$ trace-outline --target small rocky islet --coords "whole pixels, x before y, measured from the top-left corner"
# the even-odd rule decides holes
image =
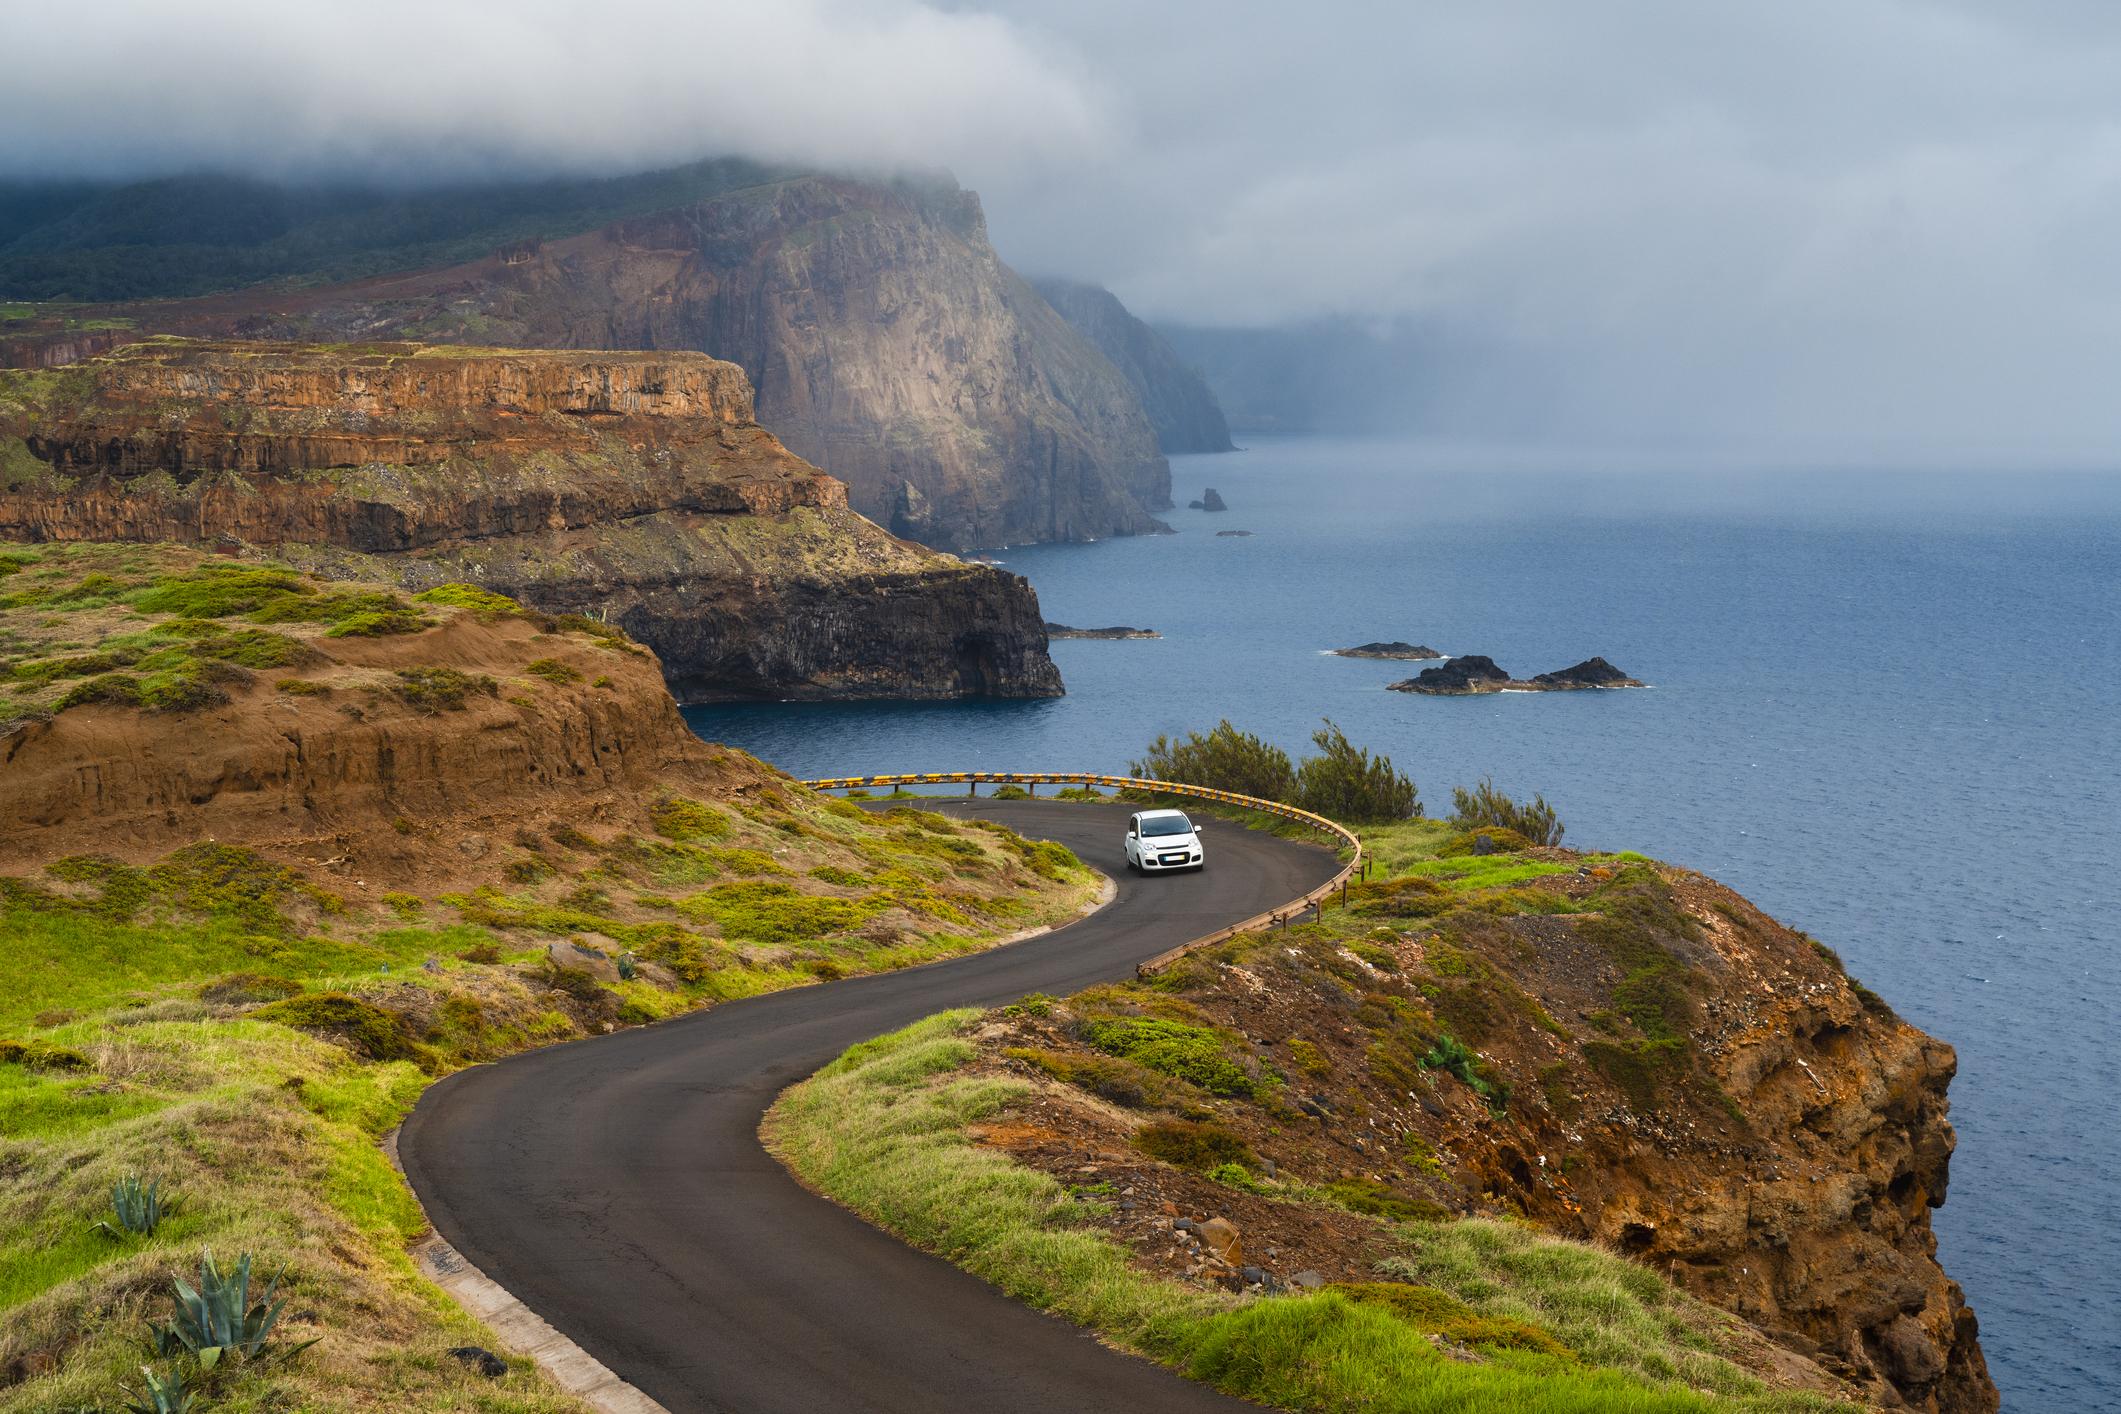
[[[1629,676],[1599,655],[1558,671],[1539,674],[1529,679],[1515,679],[1486,655],[1463,655],[1422,671],[1414,678],[1388,684],[1390,690],[1429,695],[1472,695],[1508,691],[1557,691],[1641,688],[1648,684]]]
[[[1445,655],[1432,648],[1403,641],[1373,642],[1355,646],[1330,650],[1333,655],[1351,658],[1402,661],[1422,661],[1442,659]]]

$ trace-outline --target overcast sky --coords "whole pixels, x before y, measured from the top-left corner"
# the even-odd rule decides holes
[[[0,0],[0,167],[132,174],[209,167],[283,174],[625,169],[726,152],[854,167],[945,166],[983,194],[997,246],[1018,267],[1101,280],[1147,316],[1218,325],[1342,315],[1414,320],[1500,352],[1484,389],[1505,432],[1513,361],[1539,391],[1541,428],[1587,439],[1785,447],[1822,457],[2121,460],[2121,9],[2093,0],[1787,0],[1745,6],[1686,0],[1241,4],[1206,0],[844,4],[837,0],[442,3],[371,0],[355,8],[208,0],[29,6]]]

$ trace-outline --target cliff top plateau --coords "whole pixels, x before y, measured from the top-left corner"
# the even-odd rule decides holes
[[[22,541],[169,541],[266,552],[342,577],[387,580],[415,590],[462,579],[556,613],[599,613],[658,651],[675,690],[687,698],[1038,695],[1058,693],[1034,596],[1023,579],[932,552],[888,534],[847,507],[845,486],[792,454],[756,422],[749,379],[735,365],[693,353],[509,350],[383,342],[325,346],[154,338],[64,368],[0,371],[0,538]]]

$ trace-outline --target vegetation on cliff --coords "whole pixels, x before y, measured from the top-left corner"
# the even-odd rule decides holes
[[[1935,1261],[1927,1209],[1942,1200],[1952,1136],[1944,1117],[1951,1051],[1890,1015],[1822,949],[1706,879],[1631,855],[1586,854],[1533,844],[1512,829],[1473,817],[1462,823],[1415,820],[1363,829],[1373,875],[1315,921],[1197,949],[1154,977],[937,1021],[869,1050],[783,1099],[776,1134],[798,1172],[914,1242],[942,1251],[1009,1289],[1237,1392],[1300,1408],[1450,1408],[1488,1377],[1512,1408],[1600,1407],[1569,1381],[1594,1366],[1688,1403],[1847,1397],[1940,1411],[1994,1408],[1969,1312]],[[1572,1359],[1451,1335],[1442,1327],[1469,1316],[1521,1322]],[[1210,1215],[1235,1224],[1246,1256],[1219,1258],[1197,1237]],[[1390,1387],[1364,1362],[1373,1344],[1420,1373]],[[1509,1386],[1529,1361],[1552,1377],[1538,1395]],[[1476,817],[1494,814],[1503,797],[1475,790],[1461,803]],[[891,1118],[872,1128],[843,1114],[888,1102]]]
[[[568,624],[473,585],[451,585],[351,612],[319,611],[343,587],[177,547],[68,545],[17,551],[0,586],[0,701],[26,704],[0,748],[0,938],[10,985],[0,1000],[0,1411],[111,1407],[142,1364],[205,1392],[211,1407],[548,1411],[579,1409],[521,1358],[490,1379],[447,1352],[495,1342],[421,1276],[406,1251],[425,1222],[378,1144],[432,1079],[463,1065],[775,988],[950,956],[1076,913],[1095,881],[1066,851],[905,807],[870,814],[688,736],[646,652],[603,624]],[[155,1351],[143,1335],[208,1248],[224,1263],[255,1253],[258,1282],[286,1266],[277,1344],[319,1343],[287,1360],[203,1362]],[[54,699],[96,654],[133,679],[180,670],[155,655],[254,633],[285,639],[299,660],[212,678],[226,700],[183,705]],[[152,1181],[171,1207],[151,1231],[99,1231],[114,1184]],[[403,617],[383,637],[330,636],[360,612]],[[84,769],[104,780],[95,797],[47,806]],[[539,774],[507,755],[506,739],[528,740]]]

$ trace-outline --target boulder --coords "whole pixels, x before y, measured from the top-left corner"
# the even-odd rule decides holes
[[[615,984],[621,979],[616,962],[603,952],[571,942],[557,942],[547,946],[546,958],[557,969],[587,972],[600,983]]]
[[[1240,1236],[1235,1225],[1220,1217],[1214,1217],[1199,1225],[1198,1234],[1203,1245],[1224,1265],[1235,1268],[1242,1266],[1242,1248]]]

